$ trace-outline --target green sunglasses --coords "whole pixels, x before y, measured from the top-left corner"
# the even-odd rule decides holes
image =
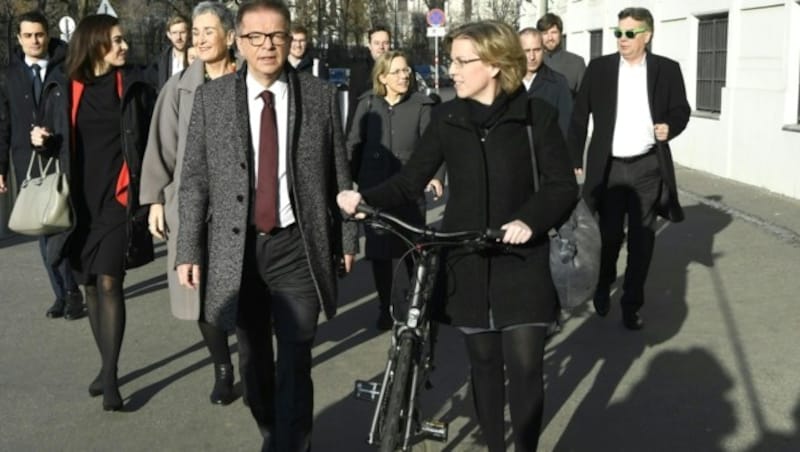
[[[617,27],[613,28],[613,33],[616,38],[619,39],[624,35],[627,39],[633,39],[637,35],[645,32],[650,30],[645,27],[628,30],[623,31]]]

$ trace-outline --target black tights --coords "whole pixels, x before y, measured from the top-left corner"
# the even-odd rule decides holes
[[[228,334],[215,326],[199,319],[198,325],[205,344],[209,351],[214,365],[231,365],[230,351],[228,343]]]
[[[85,297],[91,329],[97,346],[101,356],[102,366],[101,373],[104,386],[117,386],[117,366],[126,323],[126,312],[123,293],[123,278],[100,274],[91,278],[89,283],[85,284]]]
[[[536,451],[542,420],[544,396],[543,375],[543,360],[546,328],[537,326],[522,326],[497,332],[489,332],[466,335],[466,342],[471,368],[472,391],[474,403],[479,424],[490,452],[505,451],[504,407],[505,403],[505,376],[509,377],[508,393],[515,449],[519,452]]]

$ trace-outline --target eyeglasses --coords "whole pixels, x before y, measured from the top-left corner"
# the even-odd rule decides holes
[[[637,35],[649,31],[649,29],[645,27],[641,27],[643,28],[639,28],[628,30],[622,30],[618,28],[614,28],[613,31],[614,36],[619,40],[623,35],[629,39],[633,39]]]
[[[451,66],[455,66],[457,69],[461,69],[468,64],[478,61],[482,60],[481,59],[480,57],[470,59],[466,60],[458,58],[453,59],[450,64]]]
[[[239,35],[239,38],[246,38],[249,42],[249,44],[255,47],[259,47],[265,44],[267,37],[273,45],[281,46],[292,39],[287,32],[279,31],[270,33],[252,32],[243,35]]]
[[[396,76],[405,75],[410,75],[412,71],[410,67],[407,67],[399,69],[389,72],[388,71],[388,75]]]

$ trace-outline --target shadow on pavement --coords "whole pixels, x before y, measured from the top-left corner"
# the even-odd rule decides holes
[[[605,320],[597,317],[586,307],[575,315],[580,317],[591,316],[569,335],[550,347],[545,359],[546,389],[545,427],[572,397],[580,383],[596,371],[596,375],[588,392],[577,405],[555,448],[559,450],[628,450],[679,450],[681,443],[695,450],[720,450],[722,439],[737,425],[729,404],[724,398],[724,390],[731,388],[732,382],[715,359],[706,351],[694,350],[683,353],[667,352],[654,358],[647,375],[630,392],[629,396],[619,402],[620,383],[646,348],[664,343],[679,333],[689,313],[689,306],[686,298],[688,266],[695,263],[707,266],[714,265],[714,236],[730,224],[731,215],[701,205],[685,208],[686,222],[667,225],[656,239],[655,251],[646,288],[647,296],[642,312],[646,323],[644,330],[637,332],[625,330],[621,323],[618,292],[613,298],[611,311]],[[691,407],[713,407],[701,413]],[[677,438],[691,432],[690,438]]]

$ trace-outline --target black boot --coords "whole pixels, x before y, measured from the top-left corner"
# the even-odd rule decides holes
[[[52,306],[47,310],[46,315],[49,318],[58,318],[64,316],[65,301],[59,298],[55,300]]]
[[[79,291],[75,292],[68,292],[66,296],[66,306],[64,310],[64,318],[67,320],[75,320],[84,317],[86,313],[86,307],[83,302],[83,298],[81,293]]]
[[[215,383],[209,398],[212,404],[227,405],[231,403],[235,397],[233,390],[233,368],[231,364],[214,364],[215,378]]]

